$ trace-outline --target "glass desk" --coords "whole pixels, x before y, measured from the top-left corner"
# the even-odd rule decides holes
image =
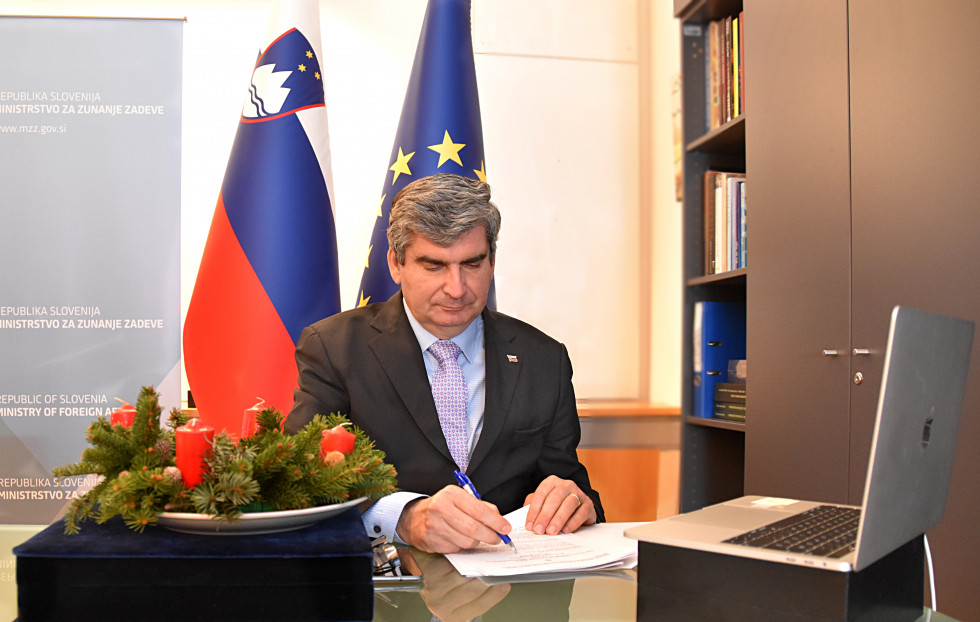
[[[636,570],[616,571],[599,574],[571,574],[552,581],[511,583],[462,577],[443,556],[429,556],[419,553],[416,557],[426,577],[422,582],[398,586],[389,584],[375,589],[373,620],[433,622],[435,614],[444,622],[468,620],[481,616],[482,622],[501,620],[508,622],[546,622],[552,620],[607,622],[634,622],[636,618],[637,594]],[[17,618],[17,595],[14,571],[15,565],[10,549],[31,537],[44,527],[34,526],[0,526],[0,622]],[[929,618],[924,612],[921,622],[956,622],[951,618],[934,612]]]
[[[637,594],[636,570],[586,574],[568,574],[554,581],[507,583],[505,579],[483,579],[462,577],[443,556],[414,553],[425,577],[421,584],[400,586],[389,584],[375,588],[374,621],[460,622],[477,619],[483,622],[560,621],[581,622],[635,622]],[[925,610],[919,622],[955,622],[953,618]]]
[[[440,555],[430,555],[413,551],[424,576],[421,582],[404,586],[391,583],[375,586],[374,621],[425,621],[460,622],[477,618],[483,622],[501,621],[514,622],[524,621],[545,622],[556,620],[634,621],[636,617],[636,569],[587,574],[569,573],[549,576],[553,580],[541,581],[530,580],[534,575],[527,575],[519,580],[508,583],[509,578],[469,578],[461,576],[446,558]]]

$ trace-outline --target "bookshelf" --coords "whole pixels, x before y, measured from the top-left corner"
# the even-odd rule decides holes
[[[728,32],[742,10],[742,0],[677,0],[674,4],[675,16],[680,20],[683,124],[683,283],[683,377],[682,405],[680,510],[687,511],[743,494],[745,423],[697,416],[694,411],[694,362],[695,307],[702,301],[729,302],[745,305],[748,269],[735,262],[718,263],[715,269],[710,238],[715,222],[705,208],[713,199],[706,191],[706,172],[745,173],[746,112],[743,105],[734,103],[736,98],[726,96],[737,82],[737,63],[732,63],[732,79],[725,85],[718,75],[726,64],[721,53],[712,54],[712,39],[729,24]]]

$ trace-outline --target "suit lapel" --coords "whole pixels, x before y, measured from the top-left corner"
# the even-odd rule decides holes
[[[489,453],[507,424],[511,414],[511,405],[521,370],[524,352],[515,334],[508,332],[500,323],[495,320],[494,313],[485,308],[483,314],[484,326],[486,376],[486,394],[483,427],[479,440],[471,458],[469,471],[472,471]]]
[[[419,428],[434,447],[452,461],[439,421],[418,342],[405,313],[400,291],[383,304],[383,308],[372,323],[372,327],[379,333],[370,341],[369,345],[405,407]]]

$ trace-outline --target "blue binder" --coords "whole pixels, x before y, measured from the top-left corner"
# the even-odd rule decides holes
[[[698,301],[694,305],[693,340],[693,403],[692,414],[697,417],[712,418],[714,410],[714,391],[716,383],[726,381],[729,360],[746,358],[746,317],[745,304],[709,301]]]

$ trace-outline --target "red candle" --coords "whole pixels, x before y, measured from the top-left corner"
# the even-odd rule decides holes
[[[330,429],[323,430],[320,445],[320,457],[322,458],[327,454],[334,451],[344,454],[348,454],[353,450],[355,442],[355,435],[349,431],[342,424]]]
[[[136,413],[135,407],[131,404],[123,401],[121,407],[110,414],[110,424],[114,425],[118,424],[123,426],[124,428],[128,428],[132,426]]]
[[[192,489],[201,482],[204,469],[204,460],[210,453],[214,435],[214,428],[205,425],[200,418],[195,417],[190,419],[186,424],[177,428],[175,432],[176,440],[176,466],[180,470],[185,486]]]
[[[245,438],[253,435],[257,430],[257,416],[260,411],[261,407],[264,403],[264,399],[258,398],[260,400],[255,405],[244,410],[240,438]]]

